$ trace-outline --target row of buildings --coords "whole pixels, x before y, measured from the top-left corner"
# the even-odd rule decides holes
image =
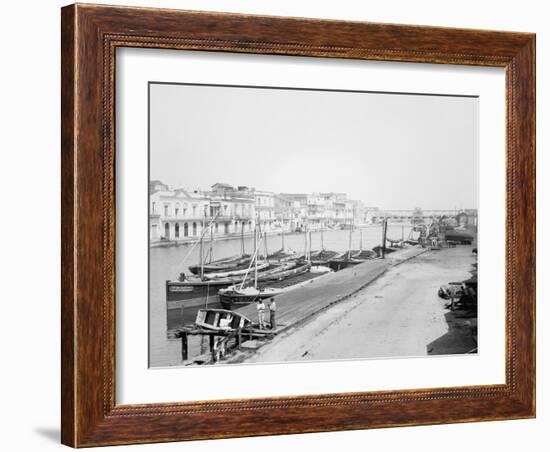
[[[347,224],[362,224],[371,222],[373,214],[377,209],[365,207],[360,201],[350,200],[345,193],[276,193],[242,186],[234,187],[228,184],[216,183],[208,191],[192,190],[170,187],[160,181],[151,181],[149,191],[149,209],[150,237],[151,241],[170,240],[179,240],[202,235],[203,228],[212,226],[212,235],[225,236],[252,232],[257,223],[261,230],[266,232],[283,230],[290,232],[303,229],[307,225],[308,229],[337,228]]]

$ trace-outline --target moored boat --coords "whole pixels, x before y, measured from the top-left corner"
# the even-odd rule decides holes
[[[231,286],[225,289],[220,289],[218,294],[221,305],[226,309],[233,309],[241,305],[249,304],[261,300],[273,297],[285,292],[288,289],[281,288],[277,289],[272,287],[261,288],[247,287],[242,289],[236,286]]]
[[[229,269],[225,271],[213,272],[208,273],[204,275],[204,279],[210,280],[235,276],[244,275],[250,272],[251,265],[250,261],[248,264],[239,266],[233,269]],[[257,264],[257,270],[261,271],[268,268],[270,266],[269,262],[263,262]]]
[[[255,278],[252,271],[245,275],[201,280],[200,278],[188,278],[183,281],[166,281],[166,297],[169,307],[175,308],[183,305],[187,307],[203,305],[208,298],[217,295],[219,290],[234,285],[243,284],[244,281],[250,282]],[[312,264],[302,261],[288,262],[273,266],[263,271],[257,273],[257,281],[259,282],[284,280],[286,278],[304,273],[308,271]]]
[[[311,253],[310,258],[312,265],[328,265],[331,259],[333,259],[338,256],[339,252],[329,250],[321,249],[323,250],[316,251]]]
[[[452,241],[457,242],[463,244],[471,244],[474,242],[475,234],[473,231],[467,229],[453,228],[455,229],[445,231],[444,236],[446,241]]]
[[[354,256],[359,253],[359,250],[350,250],[330,260],[328,264],[331,269],[335,271],[339,271],[348,267],[351,266],[357,265],[364,262],[367,259],[358,259]]]
[[[250,256],[246,255],[239,255],[217,260],[216,260],[202,266],[202,271],[205,273],[212,273],[217,272],[228,271],[249,265],[251,260]],[[199,275],[201,271],[201,264],[196,264],[188,267],[192,274]]]
[[[240,306],[252,303],[260,299],[270,298],[295,289],[312,280],[332,271],[330,268],[318,266],[314,267],[307,263],[296,268],[292,273],[286,272],[285,276],[278,279],[259,281],[256,287],[252,286],[247,287],[235,285],[219,290],[218,294],[221,305],[226,309],[234,309]]]
[[[296,252],[288,250],[281,249],[273,253],[269,254],[268,253],[267,260],[270,262],[286,262],[294,259],[298,259],[299,257]]]

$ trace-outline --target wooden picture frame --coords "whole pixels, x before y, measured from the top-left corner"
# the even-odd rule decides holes
[[[189,440],[493,420],[529,418],[535,416],[535,38],[534,34],[367,23],[75,4],[62,8],[62,369],[62,443],[75,447]],[[506,70],[506,383],[501,385],[316,395],[308,396],[119,406],[115,402],[115,133],[114,115],[115,51],[118,47],[138,47],[337,58],[502,67]]]

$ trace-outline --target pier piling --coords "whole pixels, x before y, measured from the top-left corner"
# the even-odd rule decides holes
[[[181,331],[180,335],[181,339],[182,347],[181,356],[182,354],[182,360],[185,361],[188,359],[188,335],[186,331]]]

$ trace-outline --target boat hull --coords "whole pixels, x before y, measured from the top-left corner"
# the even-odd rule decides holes
[[[229,309],[227,310],[235,309],[241,306],[250,304],[259,300],[263,300],[271,298],[276,296],[285,291],[281,289],[281,291],[265,293],[260,292],[252,295],[244,295],[233,291],[226,293],[218,293],[219,301],[224,309]]]
[[[226,271],[237,270],[250,264],[250,256],[244,255],[246,256],[235,256],[228,258],[222,259],[203,265],[203,272],[206,273],[224,272]],[[201,270],[201,265],[192,265],[188,267],[188,268],[191,273],[196,275],[200,274]]]
[[[219,290],[226,288],[232,285],[242,284],[244,277],[234,277],[232,278],[227,278],[202,281],[166,281],[166,299],[169,304],[177,301],[184,302],[179,305],[191,306],[195,303],[201,304],[195,299],[202,299],[202,303],[206,297],[212,297],[217,295]],[[283,268],[293,265],[291,268],[281,271],[269,270],[259,273],[257,279],[259,283],[271,281],[276,281],[283,280],[291,276],[299,275],[308,271],[311,266],[309,263],[282,264]],[[247,275],[247,281],[251,281],[253,277],[253,271]]]

